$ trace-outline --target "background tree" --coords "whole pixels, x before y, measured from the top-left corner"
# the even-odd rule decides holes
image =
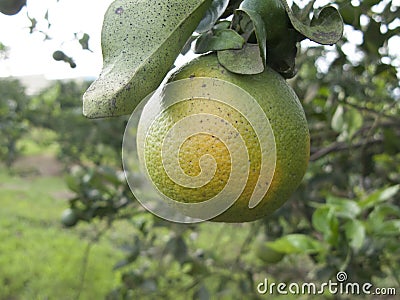
[[[18,80],[6,79],[2,79],[0,82],[0,129],[1,127],[0,136],[0,157],[5,162],[7,167],[10,167],[17,157],[21,149],[18,149],[17,144],[18,140],[22,137],[28,128],[26,120],[27,116],[27,103],[28,98],[25,94],[25,90]]]

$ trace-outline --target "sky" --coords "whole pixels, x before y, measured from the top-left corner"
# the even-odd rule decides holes
[[[17,15],[11,16],[0,14],[0,41],[10,48],[8,58],[0,61],[0,77],[13,76],[21,76],[42,74],[49,79],[54,79],[84,77],[90,79],[94,79],[99,75],[102,66],[101,43],[100,39],[103,19],[105,13],[112,0],[28,0],[27,5]],[[73,57],[77,65],[75,69],[70,68],[67,63],[54,61],[51,54],[57,50],[62,50],[68,55]],[[361,36],[356,33],[346,32],[352,35],[353,46],[350,44],[343,48],[344,52],[351,55],[356,59],[355,45],[362,42]],[[83,50],[73,34],[77,33],[79,38],[85,33],[90,34],[89,47],[93,52]],[[39,20],[35,34],[29,34],[30,21],[27,17],[28,12],[30,17]],[[400,38],[392,40],[390,48],[395,52],[400,48]],[[52,39],[43,43],[44,35],[39,30],[47,32]],[[318,0],[319,7],[330,3],[326,0]],[[44,18],[48,9],[50,28]],[[392,0],[399,6],[400,0]],[[329,61],[329,50],[327,56]],[[352,0],[353,3],[359,0]],[[301,4],[302,1],[295,1]]]
[[[0,14],[0,41],[10,49],[8,59],[0,61],[0,77],[43,74],[49,79],[84,77],[92,78],[99,75],[102,65],[102,61],[100,41],[101,30],[104,14],[112,0],[58,0],[28,0],[26,6],[17,15],[11,16]],[[54,61],[51,54],[57,50],[61,50],[74,58],[77,65],[75,69],[70,68],[67,63]],[[30,21],[27,17],[28,10],[30,18],[34,17],[39,21],[37,29],[46,31],[53,39],[43,42],[44,34],[37,32],[29,34]],[[89,46],[93,53],[87,50],[82,50],[80,44],[75,39],[74,33],[78,33],[79,38],[85,33],[90,34]],[[44,19],[47,9],[49,10],[49,20],[51,24],[50,29]]]

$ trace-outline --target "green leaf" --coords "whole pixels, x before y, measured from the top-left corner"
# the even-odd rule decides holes
[[[223,30],[218,30],[206,32],[199,36],[200,37],[196,40],[195,49],[195,53],[205,53],[209,51],[215,51],[233,49],[241,49],[245,42],[244,38],[235,31],[231,29],[221,29]]]
[[[188,40],[187,40],[180,53],[180,54],[184,55],[188,53],[191,49],[192,43],[194,41],[199,37],[194,35],[193,35],[191,36],[190,36]]]
[[[65,180],[68,188],[72,191],[78,194],[80,193],[81,189],[80,182],[78,178],[74,176],[70,175],[66,175],[68,176],[65,176]]]
[[[85,32],[81,39],[79,39],[79,42],[84,50],[90,50],[89,47],[89,40],[90,36],[86,33]]]
[[[264,66],[260,54],[259,46],[255,44],[246,44],[243,48],[239,50],[226,50],[217,52],[218,56],[219,63],[223,66],[228,70],[234,73],[240,74],[244,74],[249,75],[261,73],[264,71]]]
[[[359,206],[364,209],[375,206],[378,203],[386,201],[390,199],[395,195],[397,194],[400,188],[400,184],[392,186],[383,188],[375,191],[365,198],[358,202]]]
[[[29,14],[28,17],[29,21],[30,19],[31,25],[30,27],[29,25],[30,33],[31,35],[35,30],[38,23],[38,21],[34,18],[29,17]]]
[[[314,228],[322,233],[323,233],[324,239],[331,245],[336,245],[338,239],[338,235],[339,223],[337,218],[334,214],[334,211],[328,206],[324,205],[317,208],[314,213],[312,217],[312,223]]]
[[[333,116],[332,115],[331,125],[332,129],[338,133],[341,133],[343,129],[344,123],[344,116],[343,118],[344,112],[344,108],[342,105],[338,105]]]
[[[200,300],[207,300],[211,299],[210,296],[210,294],[208,290],[204,284],[201,284],[195,291],[193,295],[193,299]]]
[[[116,0],[110,6],[105,15],[102,32],[103,69],[99,77],[88,89],[83,97],[83,111],[84,115],[91,118],[123,115],[130,114],[142,99],[157,88],[167,74],[186,42],[193,33],[210,4],[212,0],[191,0],[183,1],[155,0],[149,5],[148,1],[142,0],[135,1],[123,0]]]
[[[374,232],[378,228],[384,223],[385,219],[392,218],[400,218],[400,209],[398,206],[390,204],[380,204],[376,206],[375,206],[371,213],[368,216],[368,220],[367,224],[369,228],[370,231]]]
[[[291,8],[293,13],[296,17],[297,19],[303,23],[308,24],[310,23],[309,16],[312,11],[313,11],[313,7],[316,1],[317,0],[312,0],[310,1],[301,9],[294,1]]]
[[[129,256],[122,260],[118,262],[114,265],[113,270],[116,270],[126,266],[134,262],[139,256],[141,249],[141,243],[140,239],[136,236],[135,235],[135,240],[132,248],[129,254]]]
[[[352,220],[347,221],[344,226],[345,232],[346,237],[349,242],[350,246],[356,251],[357,251],[361,248],[363,244],[365,239],[366,233],[364,225],[360,221],[355,219],[350,219]]]
[[[302,234],[290,234],[282,237],[272,242],[268,242],[268,246],[274,250],[279,252],[288,254],[297,253],[305,253],[309,254],[313,253],[317,253],[323,250],[323,245],[317,240],[309,236]]]
[[[378,227],[377,234],[381,236],[399,236],[400,232],[400,219],[396,219],[394,220],[390,220],[385,222]]]
[[[240,21],[244,19],[249,19],[251,22],[253,27],[251,31],[254,31],[256,35],[257,41],[259,47],[259,51],[262,61],[265,67],[266,62],[267,50],[267,46],[266,44],[267,38],[265,26],[262,18],[257,12],[247,9],[242,6],[240,9],[235,11],[234,18],[232,22],[232,26],[235,27],[235,24],[240,24]],[[243,16],[244,13],[246,17]]]
[[[226,9],[229,3],[229,0],[212,0],[211,4],[207,10],[203,18],[198,25],[195,31],[199,33],[204,33],[212,29],[212,28],[217,21]]]
[[[362,127],[363,121],[363,117],[361,113],[357,109],[353,108],[348,108],[345,113],[344,116],[346,134],[345,138],[351,139],[358,130]]]
[[[345,23],[353,26],[358,29],[361,29],[360,25],[360,21],[361,11],[360,7],[355,7],[345,2],[342,2],[339,6],[339,11],[341,15],[344,22]]]
[[[378,57],[380,56],[379,52],[379,48],[382,47],[386,39],[386,35],[381,33],[381,23],[376,21],[370,17],[369,21],[368,26],[364,33],[363,42],[361,46],[368,54],[373,55]]]
[[[332,216],[331,210],[329,207],[325,206],[321,206],[316,209],[312,216],[312,223],[315,229],[323,233],[329,232],[330,230],[330,220]]]
[[[172,237],[167,243],[165,247],[165,251],[172,254],[175,258],[178,261],[182,264],[187,260],[188,252],[188,248],[185,241],[181,236],[176,236],[178,237]]]
[[[262,0],[244,0],[240,7],[240,10],[251,13],[251,14],[255,13],[261,17],[262,24],[264,24],[266,37],[271,43],[276,43],[281,40],[287,38],[284,36],[290,23],[287,15],[285,9],[280,0],[270,0],[266,1]],[[251,19],[253,17],[250,15]]]
[[[53,53],[53,59],[57,61],[63,61],[69,64],[71,68],[75,68],[76,66],[76,65],[73,59],[65,54],[63,51],[58,50]]]
[[[237,19],[241,19],[245,14],[252,22],[256,36],[260,49],[260,53],[264,64],[268,65],[281,74],[284,78],[290,78],[294,76],[296,72],[295,65],[295,60],[297,52],[297,40],[298,34],[291,26],[285,8],[279,0],[271,0],[267,1],[259,0],[245,0],[236,12],[232,21],[233,25],[238,23]]]
[[[362,126],[363,122],[363,117],[361,113],[357,109],[350,107],[345,108],[339,104],[332,118],[331,123],[331,127],[337,132],[341,134],[337,137],[339,141],[349,141],[354,135]]]
[[[328,206],[334,210],[334,214],[339,217],[349,218],[351,219],[356,217],[360,214],[361,210],[357,202],[349,199],[337,197],[330,195],[327,197],[326,204]]]
[[[213,30],[219,30],[226,29],[230,28],[231,22],[227,20],[223,20],[218,22],[214,25]]]
[[[336,8],[332,6],[328,6],[323,8],[315,13],[309,25],[300,21],[294,14],[288,4],[286,0],[280,0],[285,7],[287,13],[294,28],[301,34],[305,37],[311,40],[320,44],[328,45],[333,44],[340,40],[343,34],[344,27],[342,18],[340,14]]]

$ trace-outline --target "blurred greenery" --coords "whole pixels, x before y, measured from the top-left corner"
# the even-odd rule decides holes
[[[84,227],[77,228],[74,232],[63,229],[59,220],[61,211],[65,208],[65,201],[60,201],[60,195],[67,192],[67,188],[62,178],[58,177],[33,177],[25,178],[18,176],[11,176],[3,170],[0,173],[1,188],[0,193],[1,204],[0,217],[0,299],[75,299],[82,283],[79,279],[82,275],[85,247],[87,247],[85,240],[89,241],[95,229]],[[87,264],[87,271],[81,297],[85,299],[99,299],[115,285],[114,276],[109,272],[115,259],[123,253],[108,240],[98,242],[94,248]]]
[[[183,225],[163,221],[145,211],[133,197],[124,179],[120,161],[122,137],[127,118],[88,120],[81,116],[81,95],[89,83],[58,82],[35,96],[27,97],[18,81],[2,80],[0,87],[0,156],[17,178],[6,172],[1,172],[0,250],[0,299],[76,299],[79,292],[81,299],[259,299],[272,295],[258,295],[256,286],[266,278],[271,282],[312,282],[318,284],[334,279],[338,271],[346,271],[349,282],[371,282],[374,287],[394,287],[400,292],[400,118],[399,56],[394,56],[388,44],[399,35],[399,6],[397,1],[384,0],[332,1],[339,9],[345,22],[346,32],[343,38],[334,46],[302,46],[297,57],[298,74],[289,81],[301,100],[308,118],[311,136],[311,155],[309,168],[303,182],[291,199],[271,217],[247,224],[214,224]],[[24,157],[43,152],[56,155],[63,167],[64,177],[45,178],[19,173],[13,162],[18,162],[18,155]],[[67,229],[59,222],[62,210],[72,208],[79,218],[77,226]],[[71,194],[67,203],[50,194],[67,188]],[[354,299],[354,295],[334,295],[324,294],[314,299]],[[310,295],[276,295],[272,298],[291,299],[313,299]],[[229,11],[240,1],[230,1]],[[387,294],[383,299],[398,299]],[[368,299],[377,299],[375,295],[370,295]]]

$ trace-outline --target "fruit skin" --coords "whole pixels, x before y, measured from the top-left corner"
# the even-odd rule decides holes
[[[14,15],[18,13],[26,3],[26,0],[1,0],[0,3],[0,12],[6,15]]]
[[[79,220],[79,218],[75,210],[68,208],[70,209],[66,209],[62,214],[61,219],[61,223],[66,227],[72,227],[76,225]]]
[[[252,95],[259,104],[268,118],[275,136],[277,159],[274,177],[267,193],[261,202],[255,208],[249,209],[247,201],[237,201],[227,211],[209,221],[228,222],[244,222],[253,221],[271,214],[285,202],[299,185],[304,175],[308,165],[310,149],[310,139],[308,126],[304,111],[295,93],[280,74],[267,67],[264,72],[256,75],[243,75],[231,73],[219,64],[216,54],[210,54],[200,57],[190,62],[179,70],[171,77],[170,81],[196,77],[211,77],[221,79],[237,85]]]

